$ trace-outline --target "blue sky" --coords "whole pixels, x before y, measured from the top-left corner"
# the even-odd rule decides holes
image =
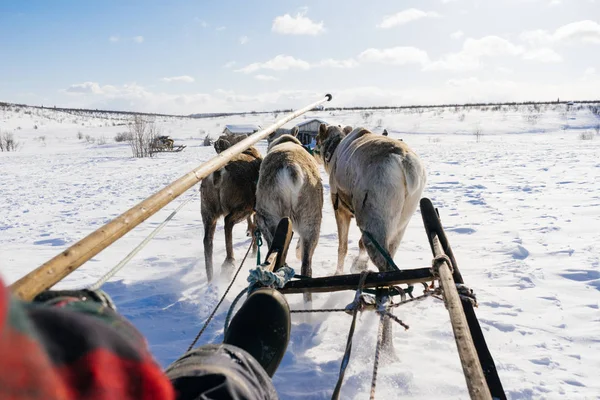
[[[253,2],[225,0],[217,1],[41,1],[2,0],[0,10],[0,101],[66,106],[119,109],[185,114],[195,112],[259,110],[299,106],[329,91],[335,95],[335,105],[390,105],[480,101],[600,98],[600,0],[438,0],[404,1],[380,0],[369,2],[354,0],[282,1],[268,0]]]

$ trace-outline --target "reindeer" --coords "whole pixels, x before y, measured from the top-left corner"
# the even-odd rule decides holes
[[[256,198],[255,194],[262,157],[256,148],[251,147],[235,157],[225,166],[206,177],[202,182],[200,187],[201,199],[201,211],[204,228],[204,248],[205,262],[208,281],[212,281],[213,273],[213,240],[217,221],[221,216],[225,217],[225,224],[226,258],[222,266],[222,272],[232,268],[235,260],[233,252],[232,233],[234,225],[246,219],[248,223],[248,232],[251,236],[256,228],[252,218]],[[231,143],[221,143],[220,152],[231,146]],[[214,145],[217,150],[217,142],[221,141],[221,137]],[[256,252],[256,242],[253,247]]]
[[[243,140],[249,136],[246,134],[234,135],[230,135],[226,134],[220,136],[213,144],[215,150],[219,155],[223,151]]]
[[[220,136],[213,144],[215,151],[219,154],[230,147],[240,142],[249,136],[246,134],[241,134],[237,135],[229,134],[225,134]],[[254,233],[256,226],[254,219],[254,213],[253,213],[247,217],[247,228],[246,235],[251,238]],[[253,247],[253,253],[257,252],[256,251],[256,243]]]
[[[282,217],[289,217],[292,222],[293,229],[299,236],[296,251],[297,257],[302,260],[301,274],[305,276],[312,276],[312,258],[319,239],[323,202],[323,188],[317,164],[314,159],[302,146],[299,140],[294,136],[298,134],[298,128],[294,127],[290,134],[284,134],[271,141],[266,155],[261,165],[256,195],[256,222],[261,232],[270,246],[278,223]],[[304,294],[305,301],[311,301],[311,294]]]
[[[319,163],[323,165],[329,176],[330,191],[338,230],[338,258],[336,274],[342,274],[348,245],[348,234],[350,222],[354,216],[361,233],[359,244],[359,255],[355,258],[351,270],[357,271],[366,270],[369,257],[380,272],[393,270],[384,254],[377,249],[378,244],[393,258],[405,233],[409,222],[417,207],[426,183],[426,171],[418,156],[403,142],[381,135],[377,135],[364,128],[340,127],[321,124],[318,132],[315,156]],[[386,318],[385,341],[389,349],[393,348],[391,340],[391,326]]]

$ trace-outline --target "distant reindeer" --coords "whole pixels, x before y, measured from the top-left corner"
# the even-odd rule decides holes
[[[248,135],[246,134],[234,135],[226,134],[220,136],[214,143],[215,150],[218,154],[248,137]]]
[[[314,159],[302,146],[299,140],[294,136],[298,134],[298,127],[291,129],[291,134],[284,134],[271,141],[268,151],[261,165],[256,195],[256,223],[270,247],[277,226],[281,218],[289,217],[292,222],[293,229],[299,236],[296,252],[298,258],[302,260],[301,274],[305,276],[312,276],[312,258],[318,242],[322,217],[323,197],[323,188],[317,164]],[[311,301],[311,294],[305,294],[305,301]]]
[[[201,211],[204,228],[204,252],[207,277],[210,282],[213,276],[213,241],[217,220],[224,215],[226,249],[227,255],[222,267],[222,272],[234,266],[234,259],[232,239],[232,232],[234,225],[246,219],[248,223],[248,234],[252,235],[255,229],[255,225],[252,218],[256,200],[256,189],[262,157],[256,148],[251,147],[235,157],[225,166],[206,177],[202,182],[200,187],[201,199]],[[215,149],[219,152],[224,150],[233,144],[223,139],[219,138],[215,143]],[[217,142],[221,145],[217,150]],[[253,247],[256,252],[256,242]]]
[[[295,127],[290,129],[286,128],[277,128],[267,139],[269,145],[276,139],[282,136],[282,135],[286,135],[297,136],[298,132],[298,129],[299,128]]]

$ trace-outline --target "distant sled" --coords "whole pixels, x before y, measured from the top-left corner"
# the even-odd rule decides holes
[[[159,136],[151,143],[151,152],[179,152],[183,150],[186,146],[184,145],[174,146],[174,140],[166,136]]]

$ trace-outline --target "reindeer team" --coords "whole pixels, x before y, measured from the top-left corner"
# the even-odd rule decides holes
[[[342,274],[347,253],[350,221],[354,217],[361,232],[358,255],[354,260],[351,272],[366,271],[369,258],[380,271],[391,271],[392,267],[380,248],[393,258],[403,237],[409,222],[417,207],[426,183],[426,171],[420,159],[405,142],[374,133],[366,129],[320,124],[314,155],[310,155],[296,137],[298,129],[276,131],[268,139],[269,144],[267,154],[263,159],[257,149],[252,147],[234,158],[223,168],[208,176],[201,184],[201,207],[205,233],[204,240],[206,272],[209,282],[213,276],[212,255],[214,234],[217,218],[225,216],[226,259],[221,272],[229,273],[234,263],[232,240],[232,228],[237,223],[247,219],[249,235],[257,226],[270,248],[280,218],[290,217],[294,231],[299,237],[295,253],[302,263],[301,275],[312,276],[312,258],[318,242],[322,217],[323,191],[318,165],[322,164],[329,177],[329,187],[338,233],[338,254],[336,274]],[[390,318],[385,318],[383,342],[390,355],[394,354]],[[215,143],[215,150],[219,153],[245,137],[222,136]],[[310,303],[311,295],[305,293],[304,300]]]
[[[312,276],[312,258],[318,242],[322,217],[323,188],[317,164],[322,164],[329,176],[329,188],[337,225],[339,242],[336,274],[342,274],[348,247],[348,233],[351,219],[355,218],[361,233],[359,252],[352,265],[352,272],[366,270],[369,258],[380,271],[389,271],[391,267],[382,252],[377,249],[378,244],[393,258],[403,237],[410,219],[415,212],[426,182],[425,168],[418,157],[405,142],[374,133],[366,129],[321,124],[318,132],[314,157],[308,153],[296,137],[298,129],[276,131],[269,138],[268,154],[263,158],[253,146],[230,161],[226,166],[207,177],[201,184],[202,217],[205,229],[204,241],[207,276],[212,279],[212,245],[217,219],[224,215],[227,257],[223,265],[225,271],[234,264],[232,237],[233,226],[246,219],[248,224],[248,234],[252,234],[256,225],[270,247],[279,220],[285,216],[291,219],[294,232],[299,236],[296,251],[297,256],[302,262],[302,276]],[[246,137],[221,136],[215,143],[215,151],[220,152]]]

